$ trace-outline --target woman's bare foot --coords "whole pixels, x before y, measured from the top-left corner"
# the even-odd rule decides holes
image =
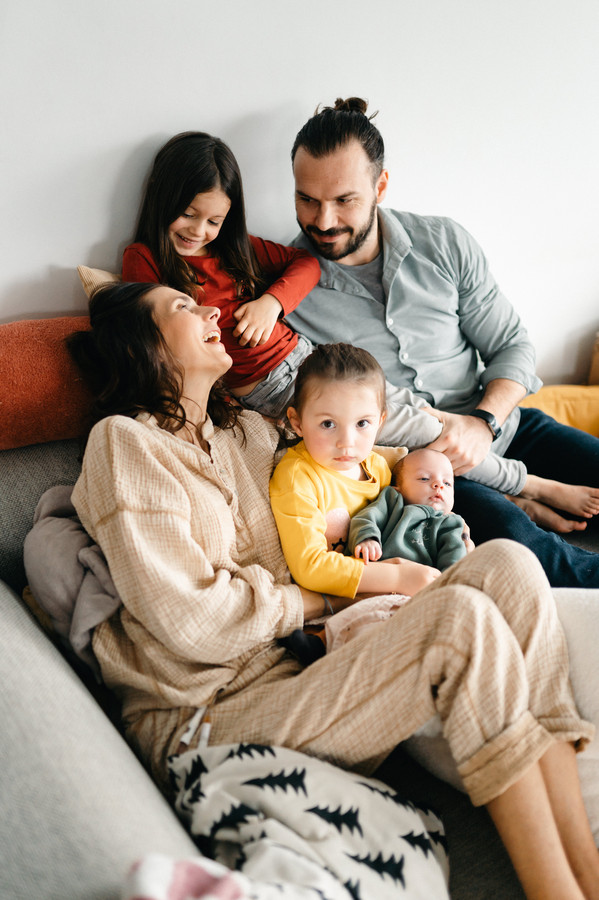
[[[528,474],[525,485],[520,495],[523,499],[540,501],[541,503],[566,512],[586,518],[599,514],[599,489],[580,485],[573,485],[542,478]]]
[[[567,519],[549,507],[539,501],[524,498],[520,496],[516,497],[507,494],[506,497],[522,509],[529,517],[534,522],[541,527],[559,533],[569,533],[575,531],[581,531],[585,530],[587,526],[587,522]]]

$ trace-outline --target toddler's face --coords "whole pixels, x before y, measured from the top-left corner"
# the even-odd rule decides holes
[[[414,503],[428,506],[446,513],[452,511],[454,500],[454,477],[451,463],[445,455],[436,451],[424,449],[412,452],[404,459],[399,480],[396,484],[406,503]]]
[[[310,388],[299,416],[293,408],[288,411],[290,421],[297,434],[304,439],[306,448],[314,460],[327,468],[352,475],[372,450],[382,419],[378,390],[365,384],[353,382],[317,382]]]

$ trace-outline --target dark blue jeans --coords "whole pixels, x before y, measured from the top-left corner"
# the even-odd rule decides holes
[[[553,587],[599,587],[599,555],[574,546],[555,533],[546,531],[533,523],[523,511],[500,493],[483,485],[458,477],[455,486],[455,511],[461,514],[470,527],[472,539],[476,545],[497,537],[511,538],[530,548],[540,561]],[[569,483],[599,486],[599,439],[575,428],[564,426],[537,409],[522,408],[519,428],[505,455],[522,460],[531,474]],[[597,528],[599,523],[591,520],[587,528]]]

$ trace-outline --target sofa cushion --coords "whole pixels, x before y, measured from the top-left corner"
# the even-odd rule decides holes
[[[545,385],[536,394],[530,395],[521,402],[519,406],[537,408],[551,416],[561,423],[586,431],[599,437],[599,385]]]
[[[74,484],[80,472],[80,446],[78,440],[72,439],[0,451],[0,468],[3,476],[2,497],[0,504],[0,578],[20,594],[26,582],[23,561],[23,546],[26,534],[32,529],[35,510],[41,496],[47,489],[57,484]]]
[[[0,325],[0,450],[81,436],[84,431],[87,417],[91,404],[91,396],[65,345],[66,336],[76,331],[90,328],[87,315],[36,320],[23,320]]]

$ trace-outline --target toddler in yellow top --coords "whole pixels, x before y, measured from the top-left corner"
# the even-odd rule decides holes
[[[288,422],[302,441],[289,450],[275,469],[270,486],[271,503],[286,560],[294,580],[303,587],[352,599],[359,593],[412,595],[435,579],[441,573],[435,567],[399,558],[370,562],[344,554],[351,517],[375,498],[391,480],[391,472],[384,458],[373,451],[377,433],[385,417],[385,380],[382,368],[369,352],[346,343],[320,345],[304,361],[298,370],[293,405],[287,410]]]

